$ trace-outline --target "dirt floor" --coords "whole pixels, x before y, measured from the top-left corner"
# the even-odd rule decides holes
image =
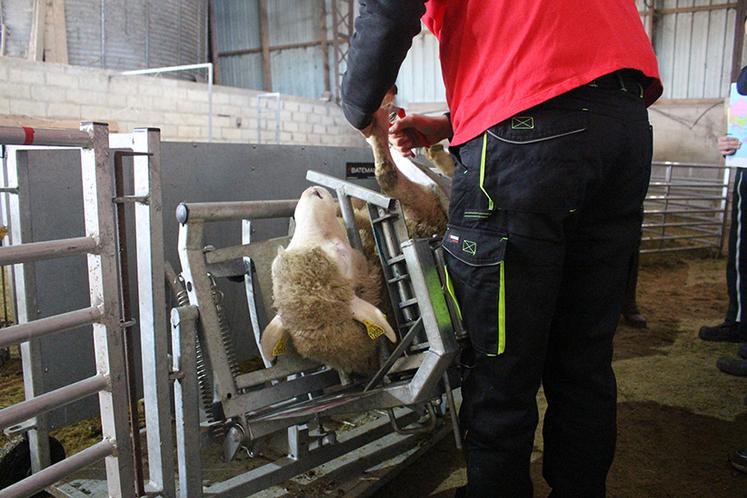
[[[609,497],[671,497],[726,498],[747,496],[747,476],[732,469],[726,461],[730,451],[747,445],[747,408],[743,403],[747,388],[747,379],[725,375],[716,369],[715,362],[719,356],[735,354],[738,345],[706,343],[696,337],[700,325],[719,323],[723,318],[727,301],[724,272],[725,260],[667,255],[643,260],[640,272],[639,304],[649,323],[648,329],[640,330],[621,325],[617,332],[614,364],[619,386],[618,446],[615,460],[608,479]],[[419,464],[408,469],[379,493],[377,497],[452,497],[455,488],[464,484],[466,477],[463,459],[448,437],[427,456],[427,465]],[[541,475],[541,434],[538,427],[532,470],[536,496],[547,496],[549,490]],[[539,405],[544,408],[544,400],[540,394]]]
[[[649,329],[637,330],[621,325],[616,338],[615,366],[619,383],[619,432],[617,456],[609,477],[609,497],[671,497],[726,498],[747,496],[747,476],[731,469],[727,462],[727,453],[747,443],[747,408],[743,403],[747,388],[747,379],[727,376],[714,368],[718,356],[735,354],[737,345],[705,343],[696,338],[697,329],[703,324],[717,323],[722,319],[726,304],[724,261],[690,256],[669,255],[643,261],[640,273],[639,303],[649,322]],[[418,464],[406,470],[379,493],[377,497],[449,497],[465,480],[463,459],[448,436]],[[70,454],[100,439],[98,424],[85,421],[76,426],[55,432]],[[17,356],[0,369],[0,408],[23,397]],[[532,470],[536,496],[546,496],[549,491],[541,476],[541,436],[538,432]],[[544,399],[539,395],[540,408],[544,408]]]

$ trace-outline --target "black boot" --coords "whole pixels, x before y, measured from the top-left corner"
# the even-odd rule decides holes
[[[623,318],[625,323],[629,326],[633,328],[647,328],[647,321],[645,317],[636,309],[631,312],[623,312]]]
[[[747,359],[747,343],[742,343],[744,344],[741,344],[738,350],[738,356],[744,359]]]
[[[699,336],[703,341],[724,342],[747,342],[747,335],[740,328],[739,323],[729,323],[725,322],[715,326],[702,326],[699,332]]]
[[[742,449],[729,454],[729,461],[734,468],[744,473],[747,473],[747,449]]]
[[[743,377],[747,377],[747,359],[731,357],[722,357],[717,360],[717,368],[723,372],[731,375]]]

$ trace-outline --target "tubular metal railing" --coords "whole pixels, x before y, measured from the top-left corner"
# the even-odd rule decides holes
[[[37,320],[30,301],[18,299],[17,324],[0,330],[0,346],[20,344],[24,366],[24,380],[27,400],[0,410],[0,430],[22,423],[26,424],[31,450],[33,475],[0,491],[1,498],[29,496],[53,484],[63,477],[101,459],[105,459],[109,497],[131,497],[135,495],[129,420],[124,370],[124,354],[121,328],[119,282],[112,196],[112,168],[109,156],[109,134],[107,124],[82,123],[79,131],[28,128],[24,127],[0,127],[0,144],[15,146],[64,146],[80,148],[83,189],[85,237],[31,243],[30,231],[19,223],[11,223],[11,245],[0,247],[0,264],[14,264],[15,291],[21,298],[35,285],[33,271],[26,264],[74,254],[87,254],[91,307]],[[49,392],[43,392],[38,339],[84,324],[92,324],[96,355],[96,375]],[[50,466],[46,414],[57,408],[98,393],[100,407],[103,441],[73,456]],[[10,213],[28,211],[28,183],[17,176],[18,156],[11,147],[9,153],[8,184],[4,190],[9,195]]]
[[[716,254],[721,254],[728,217],[728,203],[731,168],[723,165],[668,162],[653,162],[652,171],[648,194],[644,206],[644,217],[641,253],[649,253],[679,251],[700,249],[711,250]]]

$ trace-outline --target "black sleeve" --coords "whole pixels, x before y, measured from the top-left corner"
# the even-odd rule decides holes
[[[394,85],[400,67],[412,43],[412,38],[420,32],[420,19],[425,12],[425,0],[359,0],[360,13],[355,22],[355,30],[348,55],[347,69],[342,82],[342,107],[347,120],[358,129],[362,129],[369,125],[373,114],[380,105],[385,93]]]
[[[739,94],[744,96],[747,95],[747,67],[743,67],[740,72],[737,79],[737,90]]]

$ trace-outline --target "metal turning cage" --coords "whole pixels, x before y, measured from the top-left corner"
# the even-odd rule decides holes
[[[465,337],[460,327],[454,328],[456,312],[445,291],[437,241],[409,239],[398,201],[348,182],[309,170],[307,180],[335,190],[352,247],[361,248],[351,197],[367,202],[374,237],[388,287],[399,336],[398,344],[391,352],[379,344],[380,368],[372,378],[354,379],[309,360],[290,355],[281,357],[275,366],[263,357],[264,368],[246,373],[238,373],[216,290],[216,278],[243,278],[256,346],[271,310],[271,280],[269,268],[278,248],[287,244],[291,237],[251,241],[251,224],[264,219],[291,219],[298,200],[181,204],[177,211],[180,226],[179,247],[185,298],[172,314],[177,437],[177,448],[181,496],[247,496],[283,482],[299,474],[352,454],[355,458],[333,471],[343,480],[407,450],[435,441],[452,429],[459,443],[452,387],[458,384],[453,361],[458,350],[457,339]],[[200,455],[192,449],[199,446],[199,397],[203,397],[208,426],[217,427],[224,438],[223,453],[229,460],[241,445],[256,451],[276,445],[286,456],[229,479],[203,486]],[[207,244],[205,233],[208,224],[231,220],[243,220],[243,244],[218,249]],[[380,410],[386,415],[347,434],[324,429],[325,418],[365,412]]]
[[[164,261],[159,130],[139,129],[130,134],[109,134],[105,124],[83,123],[80,131],[0,127],[0,143],[5,144],[3,221],[12,228],[4,246],[0,247],[0,265],[13,264],[18,324],[0,330],[0,347],[21,344],[26,401],[0,410],[0,428],[11,434],[28,433],[33,475],[0,492],[0,498],[30,496],[43,488],[60,497],[100,496],[127,497],[154,495],[167,497],[242,496],[264,491],[315,468],[348,496],[366,496],[452,430],[460,446],[453,389],[459,384],[454,359],[458,350],[457,341],[466,337],[443,285],[443,260],[436,240],[410,240],[397,201],[345,181],[310,171],[306,179],[335,190],[352,245],[361,248],[350,198],[365,200],[400,339],[393,349],[380,347],[380,369],[372,378],[352,378],[306,359],[285,357],[274,365],[262,358],[264,368],[239,374],[227,335],[243,332],[228,329],[214,283],[225,277],[243,279],[252,333],[257,344],[271,305],[270,264],[278,247],[290,239],[251,240],[252,223],[274,218],[286,221],[291,229],[296,200],[183,204],[179,210],[179,250],[183,271],[180,278]],[[32,241],[29,152],[38,149],[80,149],[85,219],[85,236],[53,241]],[[37,278],[34,261],[88,254],[90,306],[51,317],[36,317]],[[97,375],[45,393],[40,339],[55,333],[92,325]],[[50,460],[48,413],[98,392],[104,440],[52,466]],[[227,461],[242,447],[252,452],[279,447],[282,457],[219,482],[203,482],[203,463],[198,449],[215,433],[222,442]],[[135,217],[138,317],[130,317],[126,239],[123,205],[134,204]],[[146,430],[147,464],[140,448],[142,435],[138,427],[131,327],[139,325]],[[205,244],[206,225],[230,219],[243,220],[241,245],[217,248]],[[345,433],[324,427],[330,417],[351,414],[376,414]],[[123,157],[132,157],[134,193],[123,193]],[[170,281],[178,306],[172,310],[170,334],[166,315],[165,280]],[[80,470],[102,459],[105,465],[81,474]],[[356,478],[366,472],[378,473],[375,480]]]

